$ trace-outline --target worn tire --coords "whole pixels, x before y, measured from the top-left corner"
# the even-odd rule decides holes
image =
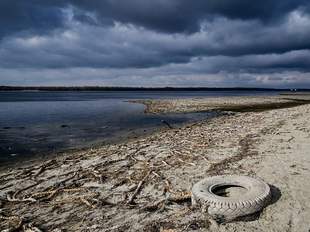
[[[214,218],[218,219],[231,220],[236,218],[254,213],[260,211],[263,207],[267,205],[271,195],[269,185],[260,180],[245,176],[215,176],[209,178],[203,179],[193,186],[192,191],[192,202],[194,205],[198,205],[208,212],[208,214]],[[245,193],[240,196],[234,196],[230,197],[216,195],[213,191],[216,188],[224,187],[225,186],[238,186],[244,188]]]

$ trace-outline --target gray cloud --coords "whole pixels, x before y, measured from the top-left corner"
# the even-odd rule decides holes
[[[211,18],[217,15],[232,19],[257,19],[264,22],[273,22],[284,16],[291,11],[302,8],[307,11],[310,3],[306,0],[263,0],[259,1],[237,0],[197,0],[193,1],[183,0],[158,0],[154,1],[136,0],[127,1],[117,0],[48,0],[30,0],[21,2],[17,0],[1,0],[0,5],[2,12],[0,21],[15,25],[7,31],[36,28],[42,29],[48,27],[53,27],[59,24],[61,9],[70,6],[80,10],[75,11],[76,18],[86,22],[90,20],[89,12],[93,12],[103,24],[116,22],[129,23],[160,31],[169,32],[197,32],[200,28],[200,22],[207,18]]]
[[[118,0],[110,1],[30,0],[25,2],[2,0],[0,6],[0,84],[55,84],[59,85],[67,83],[109,85],[140,85],[164,85],[200,85],[204,83],[210,85],[209,80],[218,85],[247,85],[268,85],[289,86],[302,83],[309,84],[305,79],[310,71],[310,18],[308,1],[297,0],[264,0],[259,2],[222,0],[195,1],[177,0],[166,1],[162,0],[153,1],[135,0],[128,2]],[[279,73],[290,75],[288,80],[278,77]]]
[[[102,27],[80,23],[71,19],[67,21],[65,30],[57,30],[48,35],[18,36],[5,38],[1,43],[0,60],[3,67],[18,68],[22,67],[51,68],[93,67],[102,68],[124,68],[131,67],[140,68],[160,66],[172,63],[188,63],[193,58],[206,57],[212,60],[217,60],[222,69],[230,69],[231,63],[237,69],[249,62],[240,62],[242,56],[258,54],[270,54],[270,56],[275,57],[278,62],[266,63],[264,58],[248,66],[254,70],[256,64],[258,68],[296,68],[305,69],[309,68],[307,60],[303,60],[302,54],[306,54],[310,44],[310,30],[307,30],[310,24],[310,16],[294,10],[280,25],[267,27],[256,21],[229,20],[225,18],[219,18],[209,22],[203,22],[199,32],[189,35],[160,33],[133,26],[117,23],[113,26]],[[286,53],[291,51],[298,56],[288,59]],[[230,63],[226,63],[227,57],[236,57],[236,59],[229,59]],[[285,59],[286,64],[281,60]]]

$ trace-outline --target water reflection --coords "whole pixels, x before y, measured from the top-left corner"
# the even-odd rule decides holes
[[[173,125],[177,125],[188,122],[204,119],[215,115],[208,113],[178,114],[164,115],[148,115],[144,114],[144,106],[140,104],[129,103],[124,100],[128,99],[157,98],[215,96],[220,94],[214,92],[210,93],[200,92],[175,92],[171,93],[167,92],[164,93],[152,92],[39,92],[0,92],[0,162],[14,160],[21,157],[27,157],[37,154],[45,155],[51,152],[77,148],[87,147],[98,143],[115,141],[121,137],[125,138],[130,135],[148,133],[156,128],[166,126],[160,121],[164,120]],[[238,95],[238,93],[225,93],[228,95]]]

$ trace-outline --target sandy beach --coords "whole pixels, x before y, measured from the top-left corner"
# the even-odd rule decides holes
[[[108,145],[93,149],[73,152],[54,157],[49,160],[16,165],[16,167],[0,170],[0,230],[49,231],[183,231],[310,231],[310,183],[308,179],[310,174],[310,113],[309,96],[289,96],[263,97],[198,98],[196,99],[139,101],[147,106],[147,113],[189,112],[204,111],[226,111],[221,116],[181,127],[163,130],[150,135],[115,144]],[[261,213],[249,218],[228,223],[219,224],[191,205],[191,186],[206,176],[229,174],[246,175],[262,179],[270,185],[272,190],[272,201]]]

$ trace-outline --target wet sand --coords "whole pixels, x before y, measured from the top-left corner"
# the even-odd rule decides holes
[[[157,132],[151,135],[112,145],[108,145],[93,149],[69,153],[43,162],[38,161],[31,164],[5,170],[0,173],[1,211],[0,229],[29,228],[47,231],[167,231],[267,231],[308,231],[310,227],[308,222],[310,218],[310,188],[308,179],[310,172],[310,157],[307,153],[310,149],[310,107],[307,96],[299,96],[297,100],[287,100],[298,96],[280,96],[282,97],[247,97],[200,99],[166,100],[146,102],[148,112],[186,112],[216,110],[225,110],[229,111],[226,115],[177,128]],[[190,198],[191,186],[204,177],[220,174],[239,174],[262,178],[272,186],[273,196],[272,203],[263,212],[248,219],[230,223],[217,225],[198,209],[192,208]]]

